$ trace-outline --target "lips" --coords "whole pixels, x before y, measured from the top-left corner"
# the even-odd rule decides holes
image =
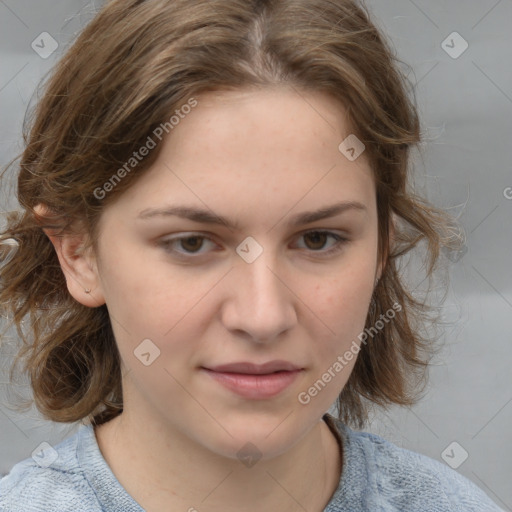
[[[215,366],[210,368],[202,367],[201,370],[224,388],[244,398],[251,399],[269,399],[279,394],[292,384],[303,369],[303,368],[286,361],[276,360],[259,365],[253,363],[245,362],[233,363]]]
[[[281,360],[275,360],[259,365],[248,362],[242,362],[220,365],[212,367],[207,367],[209,370],[221,373],[230,373],[254,375],[260,375],[269,374],[282,371],[296,371],[302,368],[289,362]]]

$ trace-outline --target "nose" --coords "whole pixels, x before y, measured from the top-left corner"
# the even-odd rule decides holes
[[[270,343],[276,340],[279,336],[293,328],[297,321],[296,307],[299,300],[293,292],[294,287],[289,278],[270,251],[265,250],[253,263],[248,263],[242,260],[238,262],[230,273],[226,286],[228,287],[228,299],[224,302],[222,312],[222,322],[226,329],[253,342],[260,343]]]

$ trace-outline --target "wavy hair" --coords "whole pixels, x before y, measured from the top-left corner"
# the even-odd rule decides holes
[[[334,97],[346,107],[352,132],[365,144],[376,184],[379,225],[378,252],[387,261],[368,312],[366,326],[369,330],[397,302],[403,310],[362,346],[354,368],[337,402],[339,417],[348,424],[363,427],[372,405],[412,404],[419,396],[436,340],[426,333],[434,308],[414,296],[399,267],[405,255],[424,241],[425,280],[433,277],[443,247],[456,249],[460,242],[455,219],[415,193],[412,185],[411,152],[422,140],[414,93],[392,48],[374,24],[365,5],[355,0],[109,0],[88,24],[45,79],[44,94],[24,125],[24,150],[5,170],[16,164],[17,196],[21,209],[11,214],[0,234],[0,302],[3,314],[16,328],[21,344],[9,374],[12,380],[19,368],[29,377],[35,404],[44,417],[57,422],[89,421],[98,426],[122,413],[123,401],[120,359],[106,306],[88,308],[71,298],[54,248],[42,228],[60,229],[63,234],[86,228],[93,247],[97,248],[98,222],[104,208],[137,182],[158,156],[160,143],[101,199],[97,192],[162,123],[168,122],[170,114],[202,92],[284,84],[301,91],[321,91]],[[38,217],[33,210],[38,203],[48,206],[51,217]],[[388,226],[392,220],[397,230],[392,244]]]

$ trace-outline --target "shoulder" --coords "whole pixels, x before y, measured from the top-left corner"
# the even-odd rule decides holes
[[[53,447],[48,444],[41,445],[41,450],[30,457],[16,464],[7,475],[0,480],[0,512],[40,512],[44,511],[61,512],[84,510],[91,512],[102,510],[81,468],[77,455],[77,445],[80,431]]]
[[[417,508],[421,506],[420,496],[424,503],[438,503],[451,508],[443,508],[438,510],[462,511],[466,512],[473,511],[477,512],[492,511],[496,512],[500,510],[479,487],[461,474],[442,463],[424,455],[397,446],[376,435],[368,433],[357,433],[356,435],[372,456],[372,461],[375,467],[379,483],[383,493],[387,494],[390,500],[395,500],[399,503],[416,504]]]
[[[347,445],[348,465],[357,466],[358,474],[364,473],[366,482],[363,501],[372,505],[370,509],[410,512],[424,510],[448,512],[498,512],[502,510],[474,483],[446,465],[429,457],[400,447],[375,434],[355,431],[344,425],[339,420],[333,419]],[[352,470],[348,468],[349,475]]]

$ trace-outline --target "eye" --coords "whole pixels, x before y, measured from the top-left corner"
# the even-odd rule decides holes
[[[183,256],[190,255],[198,255],[205,253],[199,251],[204,245],[204,241],[208,241],[214,243],[208,237],[198,234],[190,234],[186,236],[174,237],[162,241],[161,244],[167,252]],[[172,247],[175,246],[181,247],[184,251],[181,251]]]
[[[348,239],[345,238],[336,233],[328,231],[321,231],[318,230],[314,231],[310,231],[302,235],[302,239],[310,241],[307,248],[312,250],[312,252],[318,252],[324,255],[327,255],[338,252],[343,249],[344,244],[348,243]],[[328,250],[322,250],[329,238],[333,239],[334,242]]]
[[[168,253],[181,257],[186,258],[187,256],[196,257],[206,254],[208,250],[200,251],[208,243],[216,245],[210,237],[197,233],[190,233],[183,236],[178,236],[165,239],[159,243],[164,249]],[[304,233],[299,237],[309,241],[306,245],[305,249],[323,256],[333,254],[342,250],[344,245],[350,241],[334,232],[317,230]],[[328,250],[322,249],[330,238],[334,242]]]

